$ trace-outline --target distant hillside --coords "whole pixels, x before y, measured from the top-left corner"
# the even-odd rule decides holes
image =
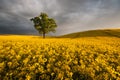
[[[120,39],[120,29],[106,29],[104,30],[92,30],[88,31],[80,32],[73,33],[60,36],[58,37],[61,38],[74,38],[87,37],[119,37]]]

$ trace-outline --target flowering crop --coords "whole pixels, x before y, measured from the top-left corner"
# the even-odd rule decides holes
[[[3,80],[8,80],[10,79],[14,80],[18,79],[23,80],[37,80],[35,79],[42,80],[79,80],[77,79],[84,80],[119,80],[120,78],[120,38],[110,37],[91,37],[73,39],[65,38],[52,38],[42,39],[37,37],[29,36],[1,36],[0,39],[0,79]]]

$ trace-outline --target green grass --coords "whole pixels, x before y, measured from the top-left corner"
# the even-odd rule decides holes
[[[88,37],[119,37],[120,39],[120,29],[106,29],[104,30],[91,30],[82,32],[78,32],[64,35],[58,37],[61,38],[75,38]]]

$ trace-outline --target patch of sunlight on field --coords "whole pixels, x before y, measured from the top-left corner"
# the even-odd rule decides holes
[[[14,39],[18,40],[21,39],[19,40],[24,40],[29,39],[27,40],[31,39],[34,39],[40,37],[38,38],[42,38],[40,36],[36,36],[24,35],[6,35],[8,36],[4,35],[0,35],[0,39],[3,40],[16,40]]]

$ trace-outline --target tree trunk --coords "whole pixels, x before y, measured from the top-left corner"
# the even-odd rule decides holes
[[[45,39],[45,32],[43,32],[43,39]]]

